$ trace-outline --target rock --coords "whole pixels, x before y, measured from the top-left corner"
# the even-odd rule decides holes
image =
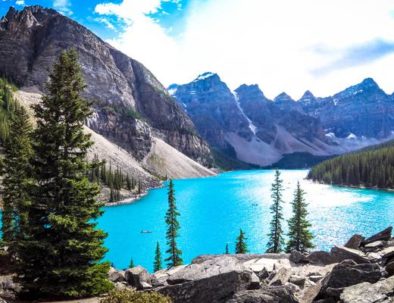
[[[336,265],[331,272],[331,273],[326,276],[321,283],[322,285],[318,298],[319,299],[330,297],[338,298],[343,288],[354,285],[360,283],[365,282],[376,283],[381,277],[380,267],[376,264],[370,263],[358,264],[352,260],[346,260]]]
[[[303,277],[296,275],[291,275],[289,279],[289,282],[298,286],[302,288],[304,287],[305,281],[306,280],[305,277]]]
[[[385,269],[389,277],[390,276],[394,276],[394,260],[392,260],[386,265]]]
[[[365,245],[364,247],[364,251],[371,252],[376,251],[382,248],[386,245],[386,241],[379,240],[379,241],[372,242]]]
[[[140,266],[138,266],[133,268],[125,270],[125,279],[130,286],[134,287],[138,290],[142,290],[147,288],[151,288],[152,286],[151,278],[149,274],[146,269]]]
[[[307,261],[312,264],[319,265],[326,265],[336,263],[338,262],[332,257],[330,253],[323,251],[313,251],[315,252],[311,252],[306,258]]]
[[[259,277],[254,273],[252,273],[251,278],[251,279],[248,289],[251,290],[259,289],[260,287],[261,282],[260,281]]]
[[[365,238],[357,233],[350,238],[344,246],[348,248],[355,249],[359,249],[360,246],[362,242]]]
[[[313,282],[317,282],[323,279],[323,276],[319,275],[312,275],[307,277]]]
[[[303,253],[299,252],[300,251],[293,250],[290,255],[289,260],[294,263],[297,264],[304,263],[308,263],[308,261],[306,257]]]
[[[387,259],[387,260],[393,257],[394,257],[394,247],[388,247],[384,249],[379,252],[379,253],[383,259]]]
[[[289,279],[291,274],[291,271],[285,268],[280,268],[275,274],[272,279],[269,283],[270,286],[276,286],[285,285],[286,281],[287,283]]]
[[[288,283],[285,283],[285,287],[287,287],[291,292],[293,294],[299,293],[301,291],[301,287],[297,285],[290,282],[286,282]]]
[[[161,293],[170,296],[174,303],[225,302],[225,299],[230,299],[234,293],[251,288],[256,288],[260,281],[256,275],[234,256],[230,255],[222,255],[224,256],[201,259],[198,263],[194,263],[178,270],[167,278],[168,285],[163,286],[156,289]]]
[[[389,227],[384,230],[362,241],[362,245],[366,245],[373,242],[382,240],[385,241],[389,241],[391,237],[392,229],[392,227]]]
[[[299,303],[294,296],[288,288],[284,286],[280,286],[278,287],[264,287],[258,290],[247,291],[243,291],[236,293],[230,300],[224,301],[227,303]],[[201,303],[206,302],[212,303],[214,301],[201,301]]]
[[[109,273],[109,279],[110,281],[115,283],[118,282],[122,282],[126,281],[125,276],[125,272],[123,271],[118,271],[115,269],[111,267]]]
[[[359,264],[364,263],[368,263],[370,262],[366,255],[362,252],[361,251],[349,248],[337,246],[334,246],[331,250],[331,255],[336,262],[333,263],[338,263],[349,259],[354,261]]]
[[[384,280],[380,281],[373,284],[366,282],[351,286],[345,288],[340,296],[341,302],[346,303],[390,303],[394,302],[393,294],[394,286],[394,276]]]

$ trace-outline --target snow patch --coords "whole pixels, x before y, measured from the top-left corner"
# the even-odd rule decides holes
[[[355,134],[351,133],[345,138],[348,139],[352,140],[357,139],[357,136]]]
[[[232,92],[235,98],[235,102],[237,107],[241,113],[242,115],[248,122],[249,129],[251,130],[254,135],[256,135],[257,129],[257,128],[249,118],[244,112],[241,106],[240,105],[238,94],[236,92]]]
[[[198,76],[193,82],[195,82],[207,79],[215,75],[215,74],[211,72],[207,72],[205,73],[204,73]]]
[[[177,90],[177,88],[170,88],[169,90],[168,88],[168,93],[172,96],[174,96],[176,94]]]

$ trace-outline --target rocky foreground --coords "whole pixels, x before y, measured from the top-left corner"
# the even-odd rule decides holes
[[[157,272],[150,276],[141,266],[122,271],[111,269],[110,278],[118,287],[127,287],[131,286],[141,290],[153,289],[171,297],[175,303],[203,303],[207,302],[246,303],[269,303],[273,302],[284,303],[336,302],[351,303],[394,302],[394,240],[391,236],[391,227],[369,238],[365,238],[360,235],[355,235],[343,246],[334,246],[330,252],[316,251],[309,254],[302,254],[294,251],[290,254],[232,255],[211,255],[201,256],[193,260],[191,264]]]
[[[295,251],[290,254],[256,254],[234,255],[209,255],[201,256],[193,260],[192,264],[159,271],[151,275],[143,268],[139,266],[122,271],[112,268],[108,276],[118,289],[130,287],[147,291],[154,290],[171,297],[174,303],[307,303],[315,302],[324,303],[338,302],[347,303],[394,303],[394,239],[391,234],[392,226],[368,238],[356,234],[343,246],[334,246],[330,252],[316,251],[307,254],[303,254]],[[10,276],[0,276],[0,296],[10,298],[16,289]]]

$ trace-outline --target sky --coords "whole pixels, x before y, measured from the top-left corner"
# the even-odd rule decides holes
[[[205,71],[216,72],[233,90],[242,84],[258,84],[267,97],[273,98],[282,92],[286,92],[296,100],[308,89],[317,96],[331,95],[368,77],[372,77],[388,93],[394,92],[394,0],[388,0],[0,0],[0,15],[4,15],[11,4],[20,10],[25,5],[40,5],[53,8],[83,24],[109,43],[148,67],[165,86],[175,83],[181,84],[189,82]]]

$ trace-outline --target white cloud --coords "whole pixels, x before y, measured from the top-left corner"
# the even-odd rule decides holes
[[[16,5],[21,6],[25,6],[26,5],[24,0],[17,0],[15,3]]]
[[[299,98],[306,89],[310,89],[317,95],[328,95],[368,77],[373,77],[388,92],[394,91],[394,55],[389,52],[363,58],[359,58],[360,64],[354,60],[350,60],[353,64],[334,69],[336,64],[351,53],[355,46],[365,45],[367,49],[356,52],[359,54],[375,48],[367,46],[375,41],[384,41],[390,44],[394,42],[393,30],[394,26],[394,4],[392,0],[332,0],[328,1],[320,0],[191,0],[186,16],[186,21],[180,37],[174,38],[168,35],[166,30],[145,14],[157,12],[161,4],[160,0],[125,0],[120,4],[101,4],[96,7],[96,12],[103,15],[115,15],[126,21],[126,27],[120,35],[108,42],[143,63],[154,72],[164,84],[188,82],[204,71],[216,71],[233,89],[243,83],[257,83],[269,97],[273,97],[282,91],[286,91],[295,98]],[[315,71],[329,66],[335,66],[331,72],[317,75]]]
[[[107,19],[102,17],[98,18],[95,18],[95,20],[103,24],[109,29],[114,31],[118,31],[117,30],[113,24]]]
[[[65,15],[72,15],[73,13],[71,9],[70,10],[71,2],[70,4],[69,0],[54,0],[53,5],[54,8],[60,12]]]

